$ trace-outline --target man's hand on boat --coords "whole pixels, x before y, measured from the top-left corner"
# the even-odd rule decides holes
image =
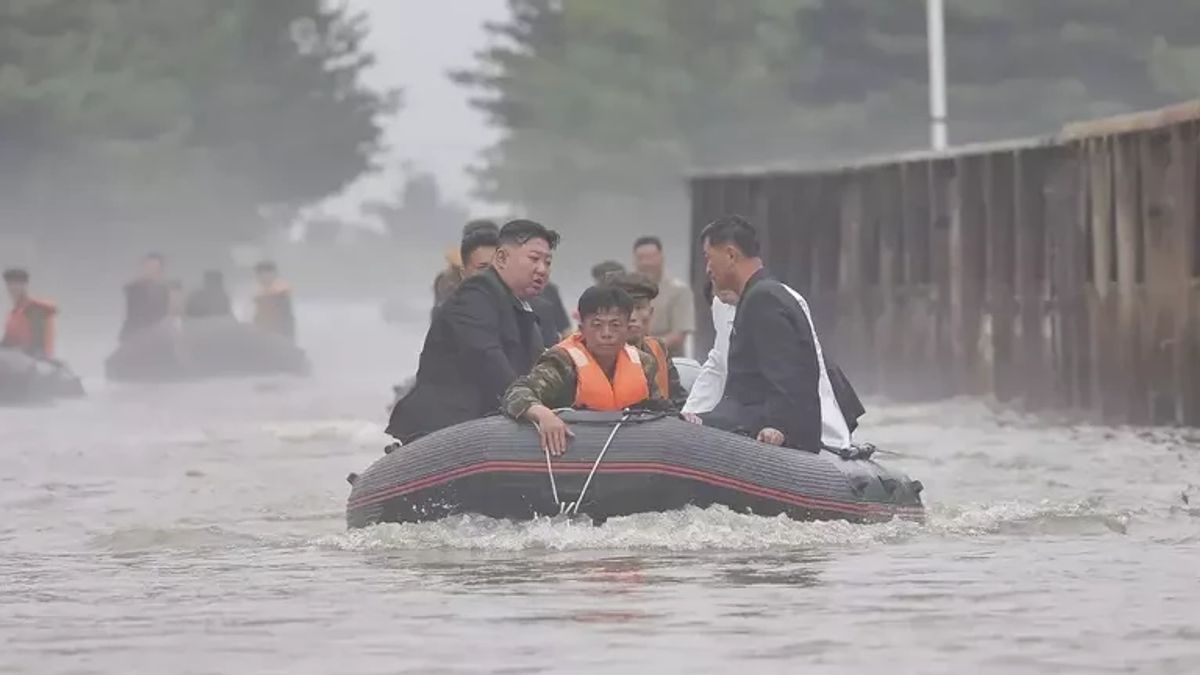
[[[539,433],[541,448],[552,456],[560,456],[565,453],[570,438],[574,437],[573,433],[565,422],[549,408],[540,404],[535,404],[526,412],[525,417],[533,422]]]
[[[703,425],[703,420],[697,414],[689,412],[684,412],[679,414],[680,418],[687,422],[697,425]]]
[[[781,446],[785,439],[784,434],[777,429],[769,427],[764,427],[757,435],[757,440],[763,443],[776,446]]]

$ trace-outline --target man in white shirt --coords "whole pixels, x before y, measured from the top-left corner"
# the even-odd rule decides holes
[[[686,415],[698,415],[709,412],[716,406],[723,396],[728,368],[727,362],[732,329],[739,298],[733,292],[723,291],[713,296],[711,303],[712,320],[715,331],[714,343],[693,385],[682,411]],[[839,449],[849,448],[852,444],[850,428],[832,384],[829,371],[831,367],[822,353],[807,303],[800,294],[788,286],[784,286],[809,318],[816,346],[820,371],[819,389],[822,423],[821,442],[827,447]],[[856,417],[862,414],[860,405],[855,394],[854,399],[850,404],[857,409],[849,411]]]

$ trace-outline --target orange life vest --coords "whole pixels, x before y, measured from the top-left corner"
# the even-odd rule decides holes
[[[641,362],[641,358],[636,348],[625,344],[617,359],[614,381],[610,382],[604,371],[588,351],[580,334],[576,332],[558,344],[571,358],[575,366],[577,383],[574,407],[600,411],[619,411],[647,400],[650,396],[650,389]]]
[[[261,329],[270,332],[285,332],[285,325],[286,319],[283,314],[282,298],[291,293],[290,287],[280,280],[276,280],[268,287],[260,291],[255,298],[255,309],[254,324]]]
[[[53,358],[55,337],[54,319],[57,309],[53,303],[31,298],[27,298],[14,306],[7,319],[3,338],[3,346],[18,349],[32,355]]]
[[[659,394],[665,398],[670,397],[669,386],[669,380],[668,359],[670,358],[664,345],[658,338],[650,337],[645,337],[643,342],[648,351],[655,357],[656,363],[656,367],[655,380],[659,390]]]

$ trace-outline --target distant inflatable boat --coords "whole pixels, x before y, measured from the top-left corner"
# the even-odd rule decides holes
[[[241,323],[231,318],[186,319],[180,327],[164,323],[133,336],[119,347],[105,362],[108,379],[123,381],[154,381],[281,374],[303,375],[309,373],[309,362],[304,352],[284,337],[262,331],[251,325]]]
[[[840,454],[826,451],[816,454],[761,444],[749,438],[691,424],[662,414],[636,413],[622,420],[622,413],[563,412],[575,435],[566,454],[548,463],[533,427],[500,417],[483,418],[445,429],[391,451],[360,475],[351,475],[352,490],[347,503],[347,526],[357,528],[383,522],[422,522],[467,512],[517,521],[566,512],[589,516],[597,523],[616,516],[722,504],[737,512],[771,516],[782,514],[797,520],[843,520],[865,522],[923,518],[920,482],[871,461],[868,451]]]
[[[19,351],[0,348],[0,405],[18,405],[30,403],[39,403],[61,398],[81,398],[85,393],[80,379],[63,364],[33,358]]]

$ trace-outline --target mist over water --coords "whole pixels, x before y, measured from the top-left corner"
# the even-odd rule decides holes
[[[271,378],[144,386],[104,384],[99,376],[108,331],[63,336],[93,396],[53,407],[0,410],[0,673],[176,672],[180,673],[571,672],[726,672],[740,666],[763,672],[857,672],[879,666],[894,672],[1195,672],[1200,665],[1196,607],[1200,606],[1200,456],[1190,432],[1049,425],[966,400],[915,406],[873,404],[861,434],[888,452],[880,460],[923,480],[931,516],[925,524],[802,523],[741,515],[719,508],[613,519],[600,528],[560,519],[513,524],[468,515],[420,525],[386,525],[348,533],[344,525],[345,476],[378,458],[391,385],[414,368],[425,321],[419,313],[404,327],[383,325],[375,305],[300,304],[299,336],[315,365],[310,379]]]

